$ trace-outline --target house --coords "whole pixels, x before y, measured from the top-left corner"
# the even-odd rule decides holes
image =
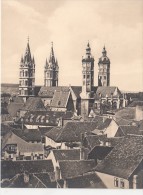
[[[96,123],[94,122],[78,122],[73,121],[65,124],[65,126],[57,128],[56,128],[51,129],[47,134],[46,132],[46,145],[50,145],[50,146],[55,148],[59,147],[62,149],[79,148],[81,144],[82,137],[82,133],[83,134],[86,132],[90,133],[96,127]]]
[[[78,176],[80,176],[91,171],[95,168],[95,164],[94,160],[67,160],[63,161],[59,161],[59,169],[57,175],[57,185],[61,186],[62,187],[67,188],[67,179],[74,178]],[[63,186],[59,185],[61,184],[61,180],[63,180],[64,185]]]
[[[50,151],[50,154],[49,154],[47,159],[49,160],[53,160],[52,161],[54,168],[55,174],[59,169],[59,163],[60,161],[71,160],[80,160],[81,158],[81,154],[80,149],[70,149],[64,150],[58,149],[54,149]]]
[[[1,187],[4,188],[56,188],[56,182],[51,180],[49,173],[38,173],[30,174],[26,173],[22,173],[20,174],[16,174],[12,179],[8,180],[8,179],[1,182]]]
[[[25,188],[29,187],[36,188],[40,187],[44,188],[47,187],[51,188],[52,187],[56,187],[54,171],[53,165],[51,160],[41,160],[35,161],[32,160],[28,161],[2,161],[1,164],[1,186],[4,187],[16,187],[14,188],[20,187]]]
[[[112,188],[117,189],[127,189],[131,188],[135,189],[139,188],[143,189],[143,140],[143,136],[133,135],[129,135],[123,138],[111,151],[100,163],[98,163],[95,169],[96,173],[100,178],[102,180],[106,187],[112,189]]]
[[[15,134],[11,131],[8,132],[8,133],[3,136],[2,143],[2,148],[1,146],[2,152],[2,156],[1,154],[2,159],[7,160],[14,160],[12,161],[19,160],[32,160],[43,159],[44,157],[44,148],[42,144],[43,143],[29,143],[24,140]]]
[[[117,131],[115,135],[115,137],[125,136],[129,134],[140,135],[141,135],[141,132],[140,132],[138,127],[136,126],[126,125],[122,126],[124,125],[120,126],[119,126]]]
[[[21,120],[22,120],[21,122],[29,129],[38,129],[40,127],[47,127],[62,126],[65,122],[66,121],[71,120],[72,116],[73,118],[73,113],[68,111],[67,112],[61,111],[32,111],[28,111]]]
[[[106,187],[102,181],[97,175],[95,172],[89,172],[82,175],[83,176],[79,176],[72,178],[70,178],[66,180],[66,187],[69,188],[97,188],[95,189],[99,188],[103,188],[102,189],[106,188]],[[60,182],[64,185],[64,182],[62,183],[63,180]]]

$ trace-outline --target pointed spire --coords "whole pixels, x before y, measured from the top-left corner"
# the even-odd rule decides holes
[[[55,63],[55,59],[53,46],[53,42],[51,42],[51,49],[49,61],[51,63]]]
[[[46,57],[45,68],[48,68],[49,65],[48,62]]]
[[[107,52],[104,44],[103,51],[102,52],[103,56],[106,56]]]
[[[35,65],[35,61],[34,56],[33,54],[33,59],[32,60]]]
[[[31,57],[31,53],[29,43],[29,36],[27,40],[27,45],[24,57],[24,61],[30,62],[32,60]]]

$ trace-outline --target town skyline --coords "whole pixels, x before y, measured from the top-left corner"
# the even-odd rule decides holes
[[[62,1],[58,2],[54,1],[42,1],[42,3],[37,0],[34,5],[34,1],[25,1],[7,0],[2,2],[2,83],[18,83],[20,59],[25,52],[28,35],[30,38],[30,43],[31,53],[35,56],[36,72],[36,85],[44,85],[44,67],[46,59],[48,59],[50,54],[51,42],[53,42],[54,51],[59,63],[59,86],[70,85],[82,86],[82,58],[85,54],[85,50],[88,40],[89,40],[91,48],[91,52],[95,60],[95,76],[94,85],[97,86],[98,70],[98,60],[102,54],[102,50],[105,44],[107,55],[111,62],[111,86],[118,86],[121,90],[132,91],[142,91],[142,65],[143,61],[142,52],[142,22],[141,18],[142,10],[142,3],[140,0],[136,1],[132,0],[130,4],[127,3],[128,1],[121,2],[117,1],[87,1]],[[128,13],[126,13],[127,7],[128,9]],[[88,18],[86,14],[84,14],[88,12]],[[27,14],[25,17],[25,11]]]

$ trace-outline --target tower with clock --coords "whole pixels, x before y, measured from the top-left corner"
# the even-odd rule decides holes
[[[52,42],[50,57],[48,62],[46,58],[46,61],[44,69],[44,86],[58,86],[58,78],[59,68],[57,59],[55,59],[55,57],[53,48],[53,44]]]
[[[110,86],[110,60],[107,56],[107,52],[105,48],[105,45],[102,52],[102,55],[99,59],[98,65],[99,69],[98,74],[98,86]]]
[[[27,98],[31,96],[34,96],[35,79],[35,64],[34,55],[32,58],[29,44],[29,37],[28,40],[27,45],[24,57],[21,57],[20,67],[19,84],[19,96],[24,97],[22,98],[26,101]]]
[[[91,54],[91,50],[89,42],[88,43],[86,49],[86,54],[84,58],[83,56],[82,63],[82,84],[81,101],[81,114],[85,119],[86,115],[87,117],[89,113],[89,107],[90,101],[92,97],[92,93],[94,85],[94,59],[92,55]]]

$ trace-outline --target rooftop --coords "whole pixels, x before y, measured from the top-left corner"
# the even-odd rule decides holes
[[[52,150],[52,151],[55,157],[56,161],[65,160],[80,160],[80,149],[76,149],[64,150],[59,149],[57,150],[56,149]]]
[[[142,154],[143,148],[143,136],[127,136],[119,142],[112,150],[104,159],[104,160],[99,163],[96,167],[96,171],[115,176],[127,179],[133,174],[136,169],[141,163],[143,159],[143,152]]]

